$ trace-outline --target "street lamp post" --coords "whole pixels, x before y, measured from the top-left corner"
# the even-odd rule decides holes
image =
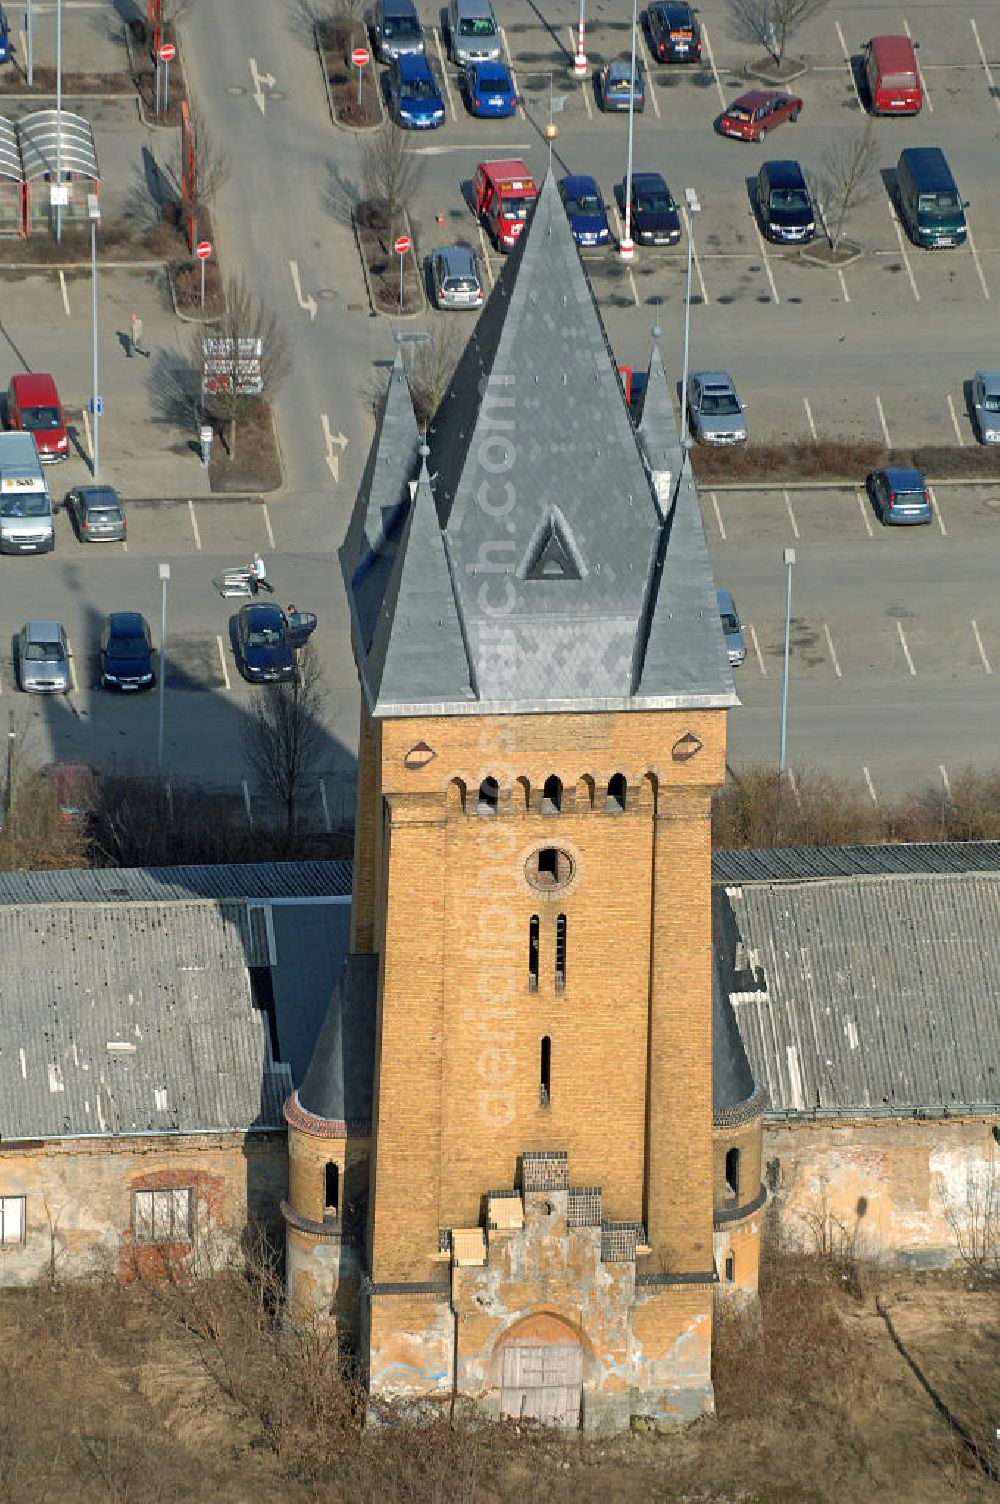
[[[573,62],[573,73],[576,78],[582,79],[586,76],[588,65],[584,47],[585,31],[585,0],[580,0],[577,45],[576,55]]]
[[[637,23],[636,0],[632,0],[631,45],[631,65],[629,99],[627,149],[627,169],[626,174],[623,234],[620,246],[620,258],[625,261],[631,261],[634,257],[635,249],[631,234],[633,139],[634,103],[636,68],[636,37]]]
[[[61,243],[62,233],[63,180],[62,175],[62,0],[57,0],[56,15],[56,66],[57,112],[56,127],[57,131],[56,152],[56,178],[58,190],[56,198],[56,240]]]
[[[796,560],[795,548],[787,547],[783,551],[783,561],[787,570],[786,607],[784,645],[783,678],[781,706],[780,742],[779,753],[779,797],[781,781],[785,773],[786,761],[787,708],[789,676],[790,620],[792,589],[792,570]]]
[[[165,673],[164,668],[165,656],[167,596],[167,586],[171,576],[170,563],[159,563],[158,574],[161,584],[161,622],[159,664],[159,687],[157,758],[157,773],[162,775],[164,751],[164,737]]]
[[[690,436],[688,430],[687,395],[689,364],[689,342],[694,215],[699,212],[701,207],[695,189],[685,188],[685,197],[687,212],[688,247],[683,349],[683,366],[681,392],[681,475],[683,476],[688,459],[690,447]]]
[[[91,230],[92,290],[92,393],[93,439],[92,470],[95,483],[99,476],[99,433],[102,404],[99,392],[98,349],[98,307],[96,273],[96,232],[100,217],[99,197],[92,192],[88,197],[88,212]]]

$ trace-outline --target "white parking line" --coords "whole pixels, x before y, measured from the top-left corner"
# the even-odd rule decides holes
[[[702,18],[701,23],[702,36],[723,112],[728,105],[716,64],[706,24]]]
[[[754,217],[754,225],[765,269],[769,282],[772,298],[775,304],[780,304],[780,300],[767,253],[766,248],[756,217]]]
[[[702,302],[704,306],[708,306],[710,302],[703,276],[697,246],[691,241],[692,258],[698,280]],[[686,207],[682,207],[686,232],[689,239],[691,238],[692,224],[691,217]]]
[[[634,303],[636,307],[640,307],[640,300],[634,276],[634,273],[631,266],[626,266],[626,270],[632,291]]]
[[[977,24],[975,18],[970,18],[970,24],[978,52],[987,78],[990,94],[998,110],[1000,110],[1000,99],[994,81],[993,75],[980,39]]]
[[[984,646],[976,620],[972,618],[971,625],[976,644],[984,670],[988,675],[992,675],[992,667],[986,653]]]
[[[905,635],[903,629],[901,621],[897,621],[897,631],[899,639],[909,671],[912,676],[916,676],[916,670]]]
[[[68,292],[64,272],[61,268],[59,271],[59,277],[62,299],[66,316],[71,316],[71,312],[68,297]]]
[[[940,530],[942,537],[947,537],[947,531],[944,522],[933,487],[928,485],[927,489],[931,502],[932,508]]]
[[[491,289],[494,285],[494,277],[489,258],[489,246],[481,223],[476,223],[481,245],[482,259],[485,268]]]
[[[231,687],[230,679],[225,654],[223,640],[221,634],[217,634],[217,641],[220,663],[226,691],[229,691]]]
[[[878,806],[878,800],[877,795],[870,771],[867,766],[863,766],[862,770],[869,794],[874,805]]]
[[[846,283],[842,269],[838,268],[837,272],[843,298],[846,303],[850,303],[851,299],[847,289]]]
[[[721,512],[718,500],[717,495],[714,491],[710,493],[710,497],[715,514],[717,524],[721,540],[727,542],[727,537]]]
[[[856,497],[869,538],[874,536],[870,515],[870,510],[867,502],[867,498],[861,488],[856,489]]]
[[[445,86],[449,106],[454,119],[458,120],[458,114],[450,82],[446,60],[438,28],[431,27],[440,64],[441,72]]]
[[[252,831],[253,827],[253,819],[249,789],[247,781],[244,779],[242,783],[243,794],[248,826]]]
[[[929,91],[927,86],[926,77],[920,66],[919,58],[917,58],[917,69],[922,88],[922,94],[923,100],[927,107],[929,113],[933,113],[933,106]],[[906,36],[912,41],[912,33],[907,19],[903,17],[903,25]]]
[[[812,439],[816,441],[818,437],[817,431],[810,403],[808,398],[803,396],[803,402],[807,420]]]
[[[964,440],[957,416],[955,405],[951,394],[947,394],[947,401],[950,415],[956,437],[957,442],[960,447],[964,447]]]
[[[920,295],[906,249],[903,233],[894,206],[890,201],[889,208],[890,215],[896,233],[902,259],[906,268],[914,297],[916,301],[920,301]]]
[[[500,36],[502,45],[518,102],[516,114],[523,121],[526,117],[517,80],[507,39],[505,29],[500,27]]]
[[[261,508],[263,515],[268,542],[270,549],[274,550],[276,546],[267,504],[262,502]]]
[[[883,434],[885,445],[888,450],[892,448],[891,440],[883,407],[880,396],[876,392],[875,397],[875,402]]]
[[[828,624],[824,622],[823,627],[831,660],[837,678],[842,678],[842,673],[834,646],[831,633]]]
[[[789,493],[787,489],[782,492],[791,526],[796,540],[800,540],[800,533],[794,513]]]
[[[968,228],[967,237],[969,247],[972,254],[983,294],[985,300],[991,300],[991,294],[987,284],[979,256],[972,233],[971,228]]]
[[[847,65],[851,80],[851,83],[859,109],[863,111],[864,107],[859,93],[850,55],[839,20],[834,23],[845,64]]]
[[[193,500],[188,498],[188,506],[189,514],[196,550],[201,552],[202,544],[194,507]]]
[[[755,628],[751,623],[748,628],[751,640],[758,663],[761,675],[766,677],[768,672],[764,662]]]
[[[325,828],[327,833],[332,833],[332,824],[328,804],[326,789],[324,780],[320,779],[319,784],[320,795],[323,812]]]
[[[662,119],[661,109],[656,94],[655,84],[651,72],[647,71],[646,75],[648,82],[648,87],[647,91],[652,102],[655,115],[658,119]]]
[[[941,764],[939,769],[946,795],[950,802],[952,799],[952,790],[949,776],[945,765]]]

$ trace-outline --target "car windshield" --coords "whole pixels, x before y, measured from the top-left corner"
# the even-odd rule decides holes
[[[989,393],[985,393],[982,402],[982,406],[985,411],[993,413],[1000,413],[1000,394]]]
[[[931,194],[921,194],[919,198],[919,213],[926,216],[932,221],[953,215],[960,209],[960,202],[957,193],[951,192],[940,192]]]
[[[529,209],[534,200],[529,197],[516,197],[508,198],[504,197],[503,202],[503,212],[505,217],[515,220],[526,220]]]
[[[701,397],[701,411],[703,415],[720,416],[737,416],[741,410],[738,400],[734,394],[706,392]]]
[[[58,407],[52,406],[38,406],[22,409],[22,425],[25,430],[32,431],[39,431],[59,429],[63,426]]]
[[[437,88],[430,79],[409,79],[402,82],[401,91],[401,96],[406,99],[419,100],[432,100],[438,97]]]
[[[597,214],[603,212],[603,204],[599,195],[592,192],[585,192],[577,195],[570,200],[570,207],[577,212],[587,214]]]
[[[414,39],[420,37],[420,27],[418,21],[411,17],[386,18],[383,25],[383,34],[386,39],[397,39],[401,40]]]
[[[248,637],[248,644],[252,647],[277,647],[283,644],[284,634],[280,627],[265,626],[261,628],[251,630]]]
[[[478,86],[481,90],[505,93],[510,92],[510,83],[505,74],[497,71],[489,72],[483,71],[478,74]]]
[[[807,210],[810,206],[808,194],[804,188],[791,188],[787,189],[777,189],[772,192],[770,199],[771,208],[782,210]]]
[[[62,662],[64,655],[58,642],[41,642],[35,641],[26,644],[24,652],[25,661],[38,662]]]
[[[648,213],[668,213],[676,208],[670,196],[660,190],[652,192],[640,192],[637,196],[637,206],[639,210]]]
[[[495,35],[495,28],[492,19],[487,17],[464,18],[460,24],[459,31],[462,36],[482,37]]]
[[[721,617],[722,626],[723,630],[726,635],[737,635],[740,631],[740,624],[737,616],[733,613],[723,613]]]
[[[109,655],[117,658],[132,660],[142,659],[147,656],[149,649],[143,636],[139,634],[115,635],[109,639],[107,651]]]
[[[48,516],[50,512],[49,498],[43,491],[34,493],[20,493],[14,496],[5,497],[0,505],[0,515],[9,518],[36,517]]]

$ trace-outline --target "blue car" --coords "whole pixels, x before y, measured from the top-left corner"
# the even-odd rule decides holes
[[[426,129],[440,127],[445,122],[445,106],[437,84],[426,57],[421,54],[401,55],[392,63],[389,78],[389,89],[392,108],[400,126],[412,129]]]
[[[868,493],[883,525],[909,525],[930,523],[933,518],[933,510],[929,492],[923,474],[915,469],[890,467],[870,472],[866,481]]]
[[[502,63],[485,61],[470,64],[462,71],[461,85],[469,113],[480,118],[508,118],[514,115],[518,102],[511,71]]]
[[[640,64],[637,58],[633,76],[629,57],[620,57],[609,62],[600,71],[597,84],[598,102],[603,112],[627,112],[630,106],[635,113],[643,113],[645,104],[645,86]]]
[[[586,175],[570,175],[560,181],[559,190],[576,243],[581,247],[593,247],[607,244],[610,240],[610,232],[606,210],[599,188],[594,178]]]
[[[113,612],[105,619],[100,646],[101,683],[106,688],[122,691],[133,691],[152,688],[155,682],[152,658],[152,646],[149,626],[141,614],[133,612]]]
[[[9,28],[3,5],[0,3],[0,63],[11,61],[12,53],[10,41]]]

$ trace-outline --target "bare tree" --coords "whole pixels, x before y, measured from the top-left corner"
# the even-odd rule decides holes
[[[726,0],[733,29],[740,39],[760,45],[765,48],[778,67],[782,64],[788,42],[800,25],[820,12],[825,6],[828,0]]]
[[[319,658],[312,644],[308,642],[298,655],[297,673],[292,679],[273,686],[258,686],[244,728],[244,746],[248,764],[284,807],[287,837],[295,835],[299,801],[304,783],[317,769],[325,739],[322,717],[326,695]]]
[[[430,339],[415,346],[409,373],[409,381],[414,409],[418,424],[422,429],[430,422],[446,392],[461,353],[464,343],[461,330],[456,322],[448,319],[436,323]]]
[[[942,1196],[943,1212],[952,1232],[960,1257],[973,1275],[985,1282],[1000,1283],[1000,1169],[994,1148],[991,1143],[986,1162],[967,1167],[965,1197],[958,1200],[947,1195]]]
[[[226,279],[224,286],[225,310],[208,335],[199,330],[195,337],[198,362],[205,372],[202,392],[204,409],[211,417],[227,424],[230,460],[235,456],[237,425],[257,401],[274,393],[287,374],[290,364],[287,342],[276,317],[250,289],[244,277],[239,275]]]
[[[371,223],[381,230],[388,245],[396,233],[396,227],[411,203],[419,186],[423,171],[423,162],[413,154],[409,134],[391,120],[383,124],[362,151],[361,162],[362,188]]]
[[[200,110],[192,102],[189,115],[193,149],[190,186],[194,219],[194,242],[198,239],[198,218],[230,176],[230,162],[226,150],[211,133]],[[170,168],[178,195],[180,195],[184,167],[179,144]]]
[[[872,123],[870,119],[861,131],[852,136],[834,140],[823,152],[817,182],[817,203],[831,250],[836,251],[853,210],[870,196],[876,177],[878,157]]]

